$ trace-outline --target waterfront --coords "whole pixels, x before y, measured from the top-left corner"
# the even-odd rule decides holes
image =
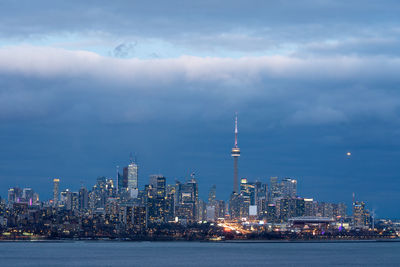
[[[398,266],[400,261],[400,242],[366,242],[316,243],[289,243],[285,242],[277,243],[232,243],[184,242],[106,242],[98,241],[88,242],[80,241],[72,242],[0,242],[0,266],[7,266],[263,266],[267,265],[274,266],[336,266],[340,265],[351,266]]]

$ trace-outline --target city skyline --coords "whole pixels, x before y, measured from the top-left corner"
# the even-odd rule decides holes
[[[104,177],[115,180],[114,183],[120,184],[121,183],[125,183],[121,180],[125,179],[126,186],[130,189],[138,189],[147,185],[156,172],[152,172],[147,176],[139,178],[138,171],[140,165],[137,161],[137,155],[135,152],[135,159],[133,159],[132,152],[130,152],[127,166],[123,168],[121,173],[119,173],[119,169],[120,165],[117,165],[118,176],[114,177],[105,175],[98,175],[97,178]],[[240,150],[238,146],[238,113],[234,112],[234,148],[232,148],[231,154],[235,160],[234,154],[236,155],[238,149],[240,156]],[[318,196],[318,190],[308,195],[304,195],[304,197],[310,197],[319,201],[336,202],[341,202],[345,203],[350,207],[352,202],[354,204],[354,194],[357,192],[352,192],[353,200],[350,202],[350,195],[348,199],[329,199],[314,197],[310,196],[313,194]],[[80,186],[74,185],[67,178],[66,183],[69,186],[63,187],[68,190],[76,191],[80,188],[85,187],[86,183],[90,184],[90,180],[80,180]],[[175,177],[165,176],[169,182],[178,180],[183,181],[188,181],[193,173],[195,169],[191,169],[186,173],[179,177]],[[244,178],[256,182],[267,182],[274,177],[279,177],[275,175],[262,177],[249,178],[247,175],[238,175],[239,180]],[[232,191],[227,194],[226,188],[230,188],[228,184],[223,184],[222,189],[218,187],[219,195],[222,195],[221,199],[228,200]],[[202,184],[199,194],[203,199],[207,199],[208,192],[207,189],[211,186],[215,186],[215,183],[208,185]],[[233,174],[234,179],[231,187],[235,188],[235,169],[238,168],[237,163],[234,162],[233,170],[229,171]],[[54,197],[55,195],[54,188],[52,193],[40,191],[41,195],[48,199],[53,199],[45,196],[49,195]],[[279,179],[292,179],[290,177],[301,180],[301,177],[295,176],[281,175]],[[352,153],[348,151],[345,154],[345,161],[350,161],[352,157]],[[381,217],[397,219],[397,217],[392,217],[381,214]],[[59,187],[60,178],[54,178]],[[22,189],[26,187],[30,189],[33,185],[21,186]],[[376,207],[372,207],[375,213]],[[135,170],[135,174],[131,173]],[[17,189],[20,186],[16,185]],[[363,199],[367,201],[369,199]],[[14,185],[9,188],[12,188]]]
[[[250,182],[247,177],[238,175],[238,164],[237,160],[240,155],[240,149],[238,146],[238,112],[234,113],[234,145],[232,149],[231,154],[234,160],[233,169],[233,189],[231,192],[229,205],[230,209],[227,213],[231,218],[235,211],[231,210],[232,200],[243,195],[243,186],[247,187],[247,183],[251,189],[254,183],[266,184],[266,188],[264,193],[268,198],[268,203],[274,203],[282,197],[294,198],[301,198],[305,201],[313,201],[319,203],[325,203],[323,200],[315,199],[311,196],[305,196],[297,193],[297,180],[286,176],[281,178],[281,185],[278,186],[278,176],[270,176],[267,182],[263,179],[258,179]],[[128,165],[122,168],[122,173],[119,172],[119,165],[116,166],[117,172],[115,177],[98,176],[97,180],[102,179],[110,181],[111,185],[115,191],[116,196],[127,193],[129,197],[135,199],[140,197],[149,185],[157,188],[158,180],[161,176],[164,184],[163,195],[167,194],[166,193],[167,178],[161,174],[152,174],[141,182],[142,188],[139,187],[139,166],[137,162],[137,157],[135,152],[135,159],[130,152]],[[59,186],[60,182],[60,178],[53,178],[53,187],[52,198],[46,200],[40,199],[41,202],[53,201],[53,205],[57,207],[59,202],[59,198],[67,193],[78,194],[69,188],[65,188],[65,190],[60,192]],[[195,172],[191,171],[188,175],[181,180],[174,178],[175,183],[195,181],[197,185],[196,194],[198,198],[199,192],[199,185],[195,179]],[[17,186],[9,189],[7,198],[10,203],[10,189],[13,195],[15,191],[21,191],[25,196],[25,189],[34,192],[31,188],[25,188],[21,189]],[[361,205],[357,203],[362,203],[361,215],[364,211],[364,202],[355,199],[355,191],[352,194],[352,202],[353,209]],[[214,183],[207,193],[209,202],[211,191],[213,195],[211,202],[217,201],[216,186]],[[24,198],[31,206],[33,198],[37,199],[33,203],[39,203],[39,196],[35,192],[36,196],[29,199]],[[91,192],[91,188],[86,186],[81,182],[79,193],[83,190],[90,190],[85,192]],[[250,205],[256,206],[255,210],[259,209],[259,203],[249,204],[250,206],[244,210],[252,209]],[[346,205],[344,208],[343,216],[347,216],[352,213],[346,213]],[[352,156],[351,152],[346,152],[347,160]],[[339,204],[343,206],[346,201],[340,200]],[[199,201],[205,201],[207,198],[199,199]],[[246,199],[240,201],[246,203]],[[239,182],[237,177],[241,177]],[[16,197],[11,196],[11,200]],[[234,218],[244,216],[234,216]],[[227,201],[226,198],[221,201]],[[373,211],[375,217],[375,208]],[[95,190],[96,185],[92,188]],[[204,196],[205,192],[201,195]]]
[[[328,202],[343,200],[350,206],[353,192],[368,202],[378,215],[395,218],[400,214],[399,201],[400,116],[399,65],[400,23],[398,17],[400,3],[390,0],[383,3],[370,0],[340,1],[324,1],[308,0],[298,2],[280,1],[201,1],[191,3],[179,0],[147,2],[137,1],[97,1],[96,5],[80,1],[57,2],[46,0],[17,2],[4,0],[0,12],[0,187],[4,197],[7,187],[34,187],[42,197],[50,198],[53,188],[49,180],[60,176],[65,187],[72,189],[82,182],[88,185],[98,176],[115,177],[116,166],[126,166],[130,152],[137,153],[139,168],[139,185],[153,173],[162,173],[169,179],[180,179],[195,171],[201,182],[199,192],[205,199],[209,185],[215,184],[222,199],[229,199],[232,189],[232,116],[237,110],[240,120],[240,142],[239,177],[266,181],[272,176],[298,178],[300,192]]]

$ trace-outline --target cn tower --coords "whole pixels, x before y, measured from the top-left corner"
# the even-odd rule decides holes
[[[238,159],[240,155],[240,149],[238,146],[238,123],[237,112],[235,115],[235,141],[234,146],[232,149],[231,154],[234,160],[234,167],[233,186],[233,192],[239,193],[238,192]]]

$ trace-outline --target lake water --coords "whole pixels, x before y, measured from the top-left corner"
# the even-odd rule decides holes
[[[0,242],[0,266],[227,266],[263,266],[267,265],[274,266],[343,266],[400,266],[400,242],[372,242],[350,243],[216,243],[194,242],[90,242],[78,241],[76,242]]]

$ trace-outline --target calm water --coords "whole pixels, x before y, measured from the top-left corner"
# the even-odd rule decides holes
[[[289,266],[337,266],[341,265],[354,266],[400,266],[400,243],[373,242],[357,243],[212,243],[190,242],[80,242],[0,242],[0,266],[227,266],[260,266],[269,265],[274,266],[278,265]]]

